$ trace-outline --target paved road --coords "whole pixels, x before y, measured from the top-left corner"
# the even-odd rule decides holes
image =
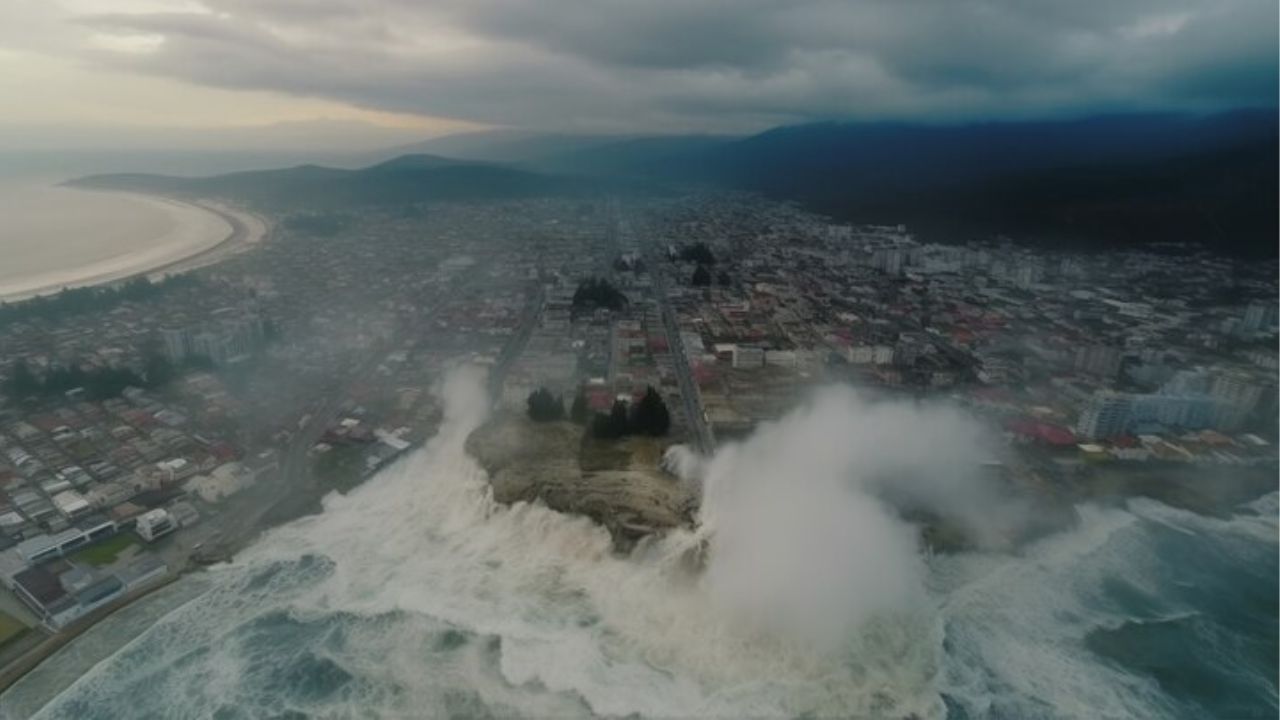
[[[488,387],[492,403],[495,408],[501,400],[503,385],[507,373],[514,362],[524,350],[541,317],[545,304],[545,290],[540,284],[527,303],[516,331],[503,348],[489,375]]]
[[[645,257],[668,338],[668,344],[673,357],[680,393],[697,448],[704,454],[710,454],[715,448],[714,434],[706,422],[697,386],[692,375],[691,367],[667,293],[665,280],[660,263],[665,261],[659,254],[655,242],[646,246]]]

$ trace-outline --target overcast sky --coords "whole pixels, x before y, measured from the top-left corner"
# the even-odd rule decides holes
[[[226,128],[291,123],[297,142],[332,143],[331,120],[354,147],[490,126],[577,131],[748,132],[783,123],[839,118],[885,118],[939,120],[1060,116],[1139,109],[1211,110],[1239,106],[1275,105],[1277,88],[1277,0],[526,0],[3,0],[0,4],[0,140],[107,142],[183,143],[191,128]]]

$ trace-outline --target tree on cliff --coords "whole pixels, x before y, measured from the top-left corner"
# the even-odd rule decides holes
[[[692,275],[692,286],[710,286],[712,279],[711,274],[705,265],[699,265]]]
[[[570,419],[575,423],[582,425],[588,424],[589,416],[589,410],[585,393],[580,387],[571,405],[570,414]]]
[[[648,386],[644,395],[636,406],[631,418],[630,428],[632,433],[656,436],[666,435],[669,430],[671,421],[669,411],[661,396],[652,386]]]
[[[530,394],[527,400],[528,416],[536,422],[543,422],[559,420],[565,418],[565,413],[562,398],[553,394],[545,388],[539,388]]]
[[[609,414],[597,413],[592,421],[591,430],[593,436],[602,439],[616,439],[624,437],[629,433],[630,427],[628,404],[622,400],[616,400],[613,405]]]

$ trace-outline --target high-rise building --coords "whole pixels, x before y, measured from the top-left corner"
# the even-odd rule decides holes
[[[1088,439],[1098,439],[1112,437],[1122,434],[1126,431],[1130,423],[1132,403],[1130,396],[1112,391],[1097,391],[1089,400],[1079,418],[1075,429],[1077,436]]]
[[[1213,425],[1217,403],[1211,398],[1201,395],[1146,394],[1131,396],[1130,422],[1131,426],[1149,423],[1169,428],[1177,428],[1187,430],[1199,430]]]

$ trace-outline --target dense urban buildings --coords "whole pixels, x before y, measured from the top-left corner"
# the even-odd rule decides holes
[[[430,388],[453,362],[488,365],[496,403],[519,411],[536,387],[569,399],[581,394],[594,413],[656,389],[672,413],[670,440],[709,450],[779,416],[810,388],[840,381],[876,394],[945,398],[967,406],[1002,432],[1015,471],[1053,483],[1101,463],[1120,468],[1155,462],[1227,466],[1276,461],[1276,262],[1244,264],[1188,245],[1093,255],[1027,249],[1000,237],[951,246],[918,241],[906,226],[852,226],[750,195],[711,195],[459,203],[278,216],[266,244],[132,299],[9,314],[0,328],[0,369],[7,391],[0,407],[0,579],[10,597],[0,611],[25,616],[53,632],[194,563],[217,560],[267,521],[303,512],[323,493],[347,488],[430,435],[440,415]]]

